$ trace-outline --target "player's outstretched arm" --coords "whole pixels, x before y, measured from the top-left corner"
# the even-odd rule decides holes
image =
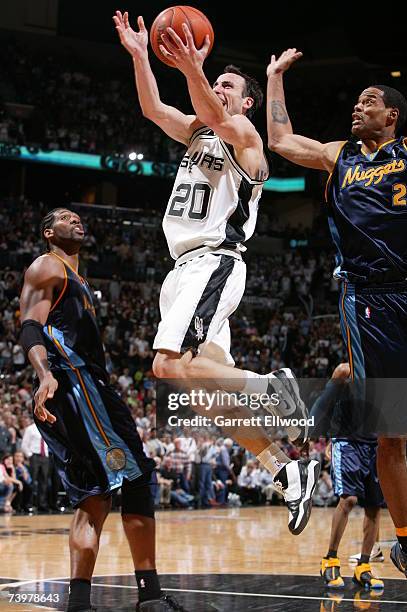
[[[42,329],[47,320],[51,307],[54,290],[61,284],[60,263],[49,257],[40,257],[32,263],[25,274],[23,287],[20,299],[20,303],[22,330],[20,337],[20,342],[39,378],[40,385],[34,397],[34,413],[41,421],[55,422],[56,418],[45,408],[45,402],[54,396],[58,383],[49,369],[46,349]]]
[[[168,136],[184,144],[188,144],[189,139],[196,127],[196,117],[192,115],[186,115],[174,107],[164,104],[161,100],[156,80],[150,66],[148,55],[148,33],[142,17],[138,16],[138,32],[132,29],[129,23],[129,17],[127,11],[123,14],[117,10],[113,20],[122,45],[132,57],[138,96],[143,115],[158,125]]]
[[[243,115],[229,115],[224,108],[219,98],[214,92],[203,71],[203,63],[207,55],[210,44],[208,35],[201,49],[196,49],[192,33],[186,24],[182,24],[186,39],[186,45],[172,28],[167,28],[167,32],[161,36],[165,44],[160,47],[162,53],[167,56],[186,77],[192,104],[199,120],[215,131],[217,135],[237,149],[244,149],[252,147],[261,148],[261,140],[252,123]]]
[[[302,53],[293,48],[285,50],[277,59],[273,54],[267,69],[268,82],[267,87],[267,116],[268,148],[292,162],[305,167],[323,170],[331,172],[334,166],[338,151],[343,143],[338,141],[324,144],[318,141],[298,135],[293,133],[291,122],[286,107],[283,80],[283,74],[297,60],[302,57]]]

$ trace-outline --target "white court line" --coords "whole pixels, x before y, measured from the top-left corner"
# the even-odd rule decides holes
[[[203,594],[225,595],[253,597],[274,598],[287,598],[292,599],[315,600],[319,601],[323,600],[332,601],[335,599],[328,597],[286,595],[259,593],[231,592],[206,590],[190,589],[169,588],[162,586],[162,591],[167,591]],[[124,588],[129,589],[137,589],[137,586],[129,585],[106,584],[98,583],[92,583],[92,587]],[[407,604],[407,601],[391,600],[384,600],[377,598],[379,599],[366,600],[367,603],[371,603],[375,602],[379,603],[400,604]],[[52,582],[60,584],[69,584],[68,581],[51,580],[46,582]],[[354,598],[341,598],[341,601],[354,602]]]

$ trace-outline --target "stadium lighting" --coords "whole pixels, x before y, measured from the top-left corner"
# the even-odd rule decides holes
[[[139,160],[143,160],[144,156],[142,153],[138,153],[140,154],[137,154],[137,159]]]
[[[391,76],[395,78],[400,77],[401,77],[401,71],[392,71],[391,74]]]
[[[137,159],[138,157],[137,153],[135,152],[131,152],[128,156],[131,161],[132,159],[132,161]]]

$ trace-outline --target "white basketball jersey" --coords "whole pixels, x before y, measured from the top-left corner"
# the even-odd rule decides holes
[[[254,231],[257,218],[258,205],[264,182],[268,176],[261,176],[259,180],[252,180],[233,158],[233,148],[220,139],[212,130],[205,126],[195,131],[191,138],[189,147],[180,164],[163,221],[163,228],[171,256],[176,259],[185,253],[203,246],[244,249],[242,243],[251,237]]]

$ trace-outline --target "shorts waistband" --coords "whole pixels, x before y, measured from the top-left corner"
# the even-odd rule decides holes
[[[242,261],[242,257],[238,249],[221,248],[206,246],[198,247],[198,248],[187,251],[178,258],[175,263],[175,267],[178,267],[195,258],[210,253],[217,255],[226,255],[231,256]]]

